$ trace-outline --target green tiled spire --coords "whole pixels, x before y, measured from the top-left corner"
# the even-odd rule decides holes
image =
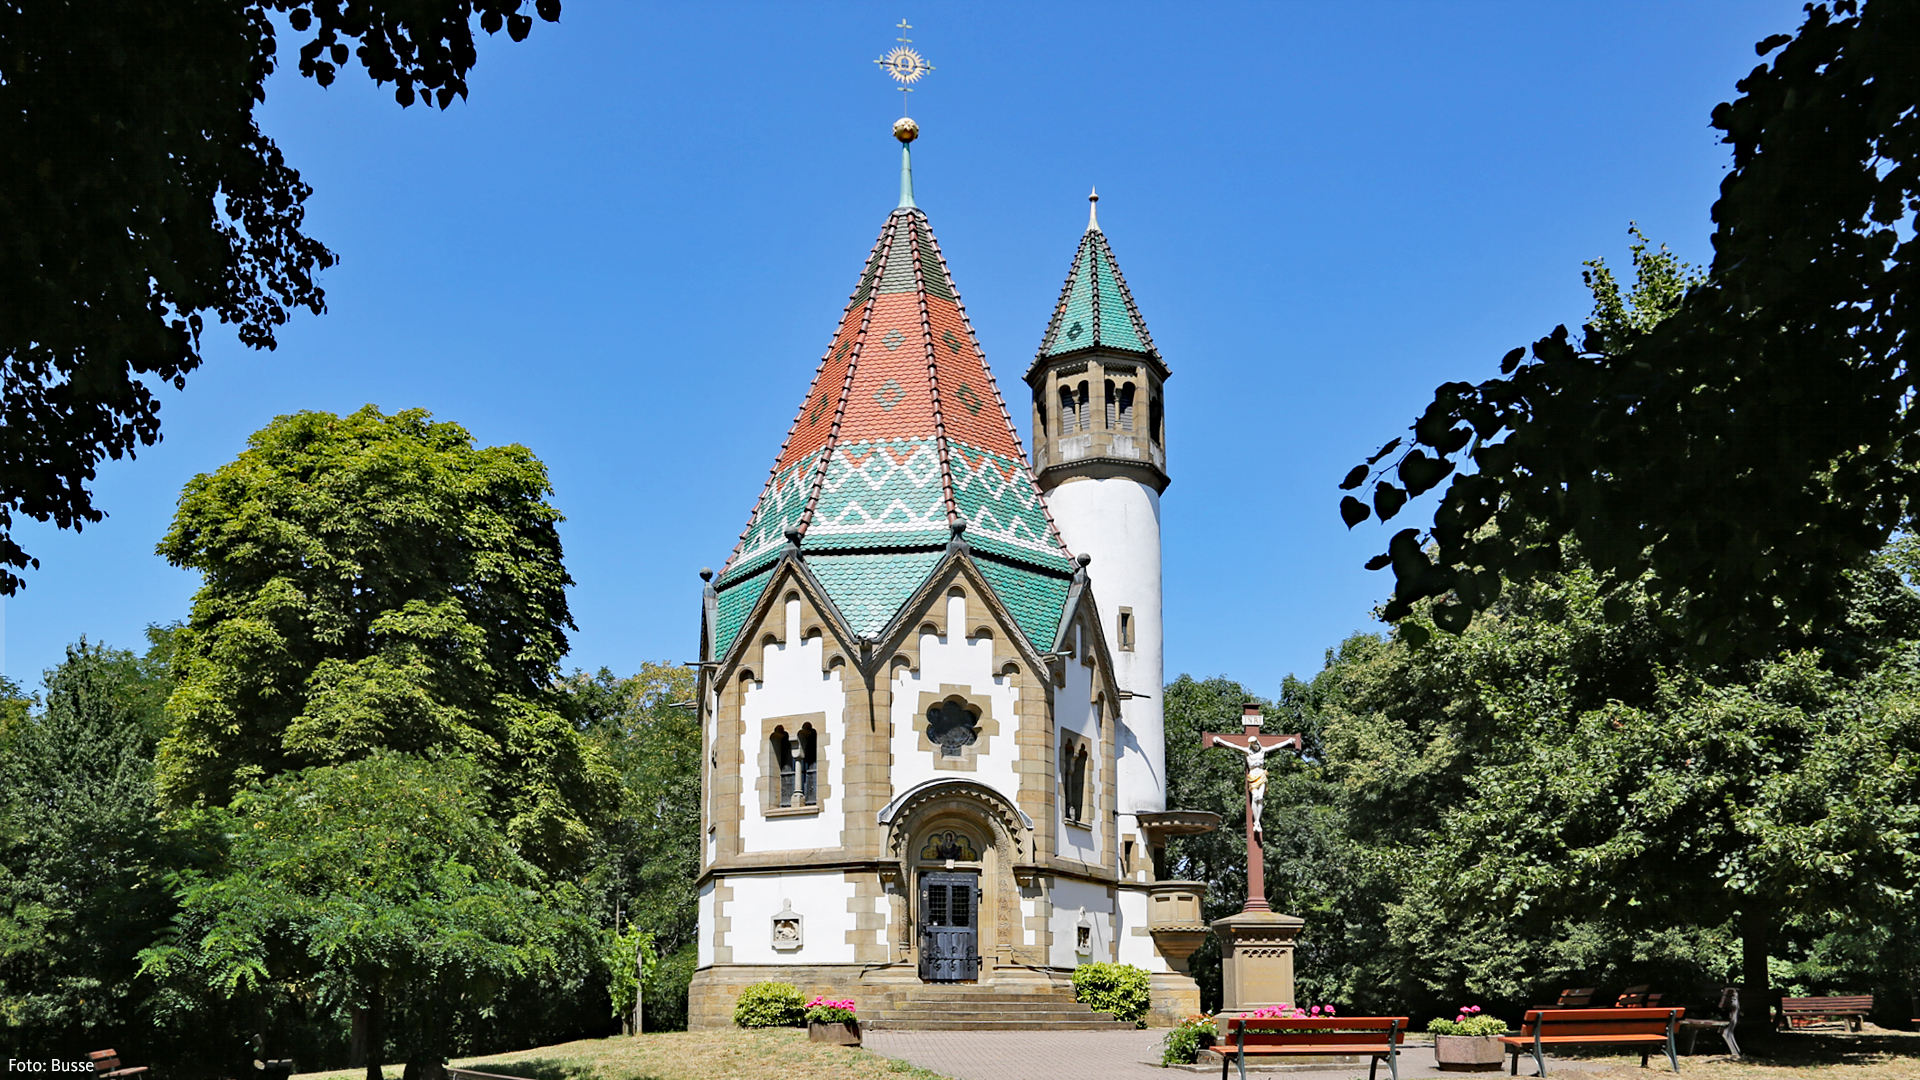
[[[1090,211],[1089,222],[1035,361],[1096,348],[1160,358],[1144,322],[1135,305],[1096,216]],[[1089,199],[1097,202],[1097,193]]]

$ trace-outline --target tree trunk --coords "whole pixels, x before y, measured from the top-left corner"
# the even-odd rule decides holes
[[[1771,916],[1767,906],[1753,898],[1747,898],[1740,913],[1739,924],[1742,940],[1742,982],[1741,1009],[1742,1029],[1764,1032],[1770,1029],[1775,1002],[1770,988],[1769,961]]]
[[[643,1033],[644,963],[645,946],[636,947],[635,964],[636,985],[635,992],[636,997],[631,1017],[632,1035],[637,1036]]]
[[[367,1040],[368,1009],[363,1006],[350,1006],[351,1030],[348,1069],[361,1069],[368,1063]]]
[[[369,995],[368,1005],[364,1011],[366,1018],[366,1032],[365,1055],[366,1080],[383,1080],[382,1064],[385,1052],[386,1003],[382,994],[377,990]]]

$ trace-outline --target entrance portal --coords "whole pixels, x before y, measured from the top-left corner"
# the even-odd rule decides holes
[[[919,972],[922,979],[933,982],[977,981],[979,971],[978,940],[979,875],[975,872],[929,872],[922,875],[920,885],[920,932],[921,942]]]

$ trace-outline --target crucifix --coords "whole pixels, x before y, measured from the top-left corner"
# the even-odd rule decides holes
[[[1248,702],[1244,707],[1241,733],[1201,733],[1202,749],[1226,747],[1242,754],[1246,760],[1247,801],[1246,806],[1248,874],[1248,890],[1243,912],[1271,911],[1264,893],[1263,831],[1261,822],[1267,781],[1265,758],[1270,751],[1288,748],[1303,749],[1303,740],[1299,734],[1269,735],[1262,741],[1260,732],[1262,717],[1258,706]]]

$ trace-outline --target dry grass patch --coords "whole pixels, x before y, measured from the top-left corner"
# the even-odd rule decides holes
[[[1835,1031],[1800,1031],[1780,1034],[1763,1043],[1749,1045],[1743,1040],[1744,1059],[1736,1062],[1726,1055],[1681,1057],[1681,1074],[1708,1080],[1920,1080],[1920,1033],[1894,1031],[1869,1025],[1858,1035]],[[1642,1071],[1636,1055],[1583,1057],[1568,1054],[1569,1069],[1607,1080],[1649,1080],[1656,1075],[1670,1075],[1662,1053],[1650,1057],[1650,1069]],[[1699,1046],[1703,1051],[1712,1037],[1717,1045],[1717,1036],[1701,1035]]]
[[[867,1051],[810,1042],[802,1029],[730,1030],[662,1033],[571,1042],[522,1051],[456,1060],[452,1065],[531,1080],[757,1080],[776,1076],[784,1080],[861,1080],[868,1077],[889,1080],[946,1080],[939,1074]],[[363,1080],[364,1069],[301,1075],[304,1080]],[[387,1080],[401,1080],[402,1066],[392,1065],[383,1070]]]

